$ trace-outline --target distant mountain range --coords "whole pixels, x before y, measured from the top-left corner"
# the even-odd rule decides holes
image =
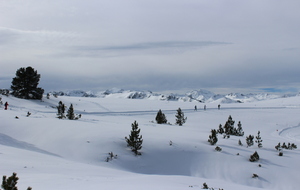
[[[136,91],[113,88],[104,91],[96,92],[79,90],[67,91],[66,92],[60,91],[57,92],[55,91],[48,93],[53,95],[62,96],[87,97],[104,98],[113,97],[117,98],[138,99],[153,99],[165,101],[190,101],[188,102],[194,101],[206,103],[216,102],[219,103],[239,103],[259,101],[266,100],[296,96],[299,96],[299,94],[279,95],[264,93],[255,94],[251,93],[247,94],[236,93],[224,94],[216,94],[212,92],[203,89],[190,91],[182,95],[176,94],[171,93],[167,94],[154,93],[150,91]]]

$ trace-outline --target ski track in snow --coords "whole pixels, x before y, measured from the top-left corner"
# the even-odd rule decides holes
[[[281,130],[278,134],[279,134],[279,136],[283,137],[290,140],[296,141],[300,141],[300,125],[297,126],[289,127]]]

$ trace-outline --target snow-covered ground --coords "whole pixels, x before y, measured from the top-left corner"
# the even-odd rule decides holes
[[[136,188],[146,190],[180,190],[201,189],[204,182],[214,189],[222,188],[226,190],[253,190],[257,189],[288,190],[298,190],[300,186],[299,176],[300,172],[300,150],[283,150],[283,156],[278,156],[278,151],[274,148],[279,142],[294,143],[299,146],[300,140],[300,96],[291,97],[241,103],[221,104],[221,109],[217,110],[218,101],[206,103],[207,111],[203,111],[204,104],[196,101],[189,102],[179,101],[162,101],[151,99],[131,99],[109,96],[102,98],[60,96],[56,99],[52,95],[49,99],[37,100],[26,100],[3,96],[1,101],[9,103],[9,109],[5,110],[1,106],[0,115],[0,175],[10,176],[13,172],[17,173],[19,178],[18,185],[19,189],[26,189],[29,185],[35,190],[41,189],[46,190],[63,190],[70,189],[74,190],[91,189],[131,189]],[[235,122],[235,126],[240,120],[245,133],[244,137],[231,136],[228,140],[219,135],[217,145],[222,148],[221,152],[214,151],[216,146],[211,146],[207,141],[211,129],[217,129],[220,124],[224,125],[230,114]],[[141,156],[136,156],[128,149],[124,138],[130,134],[131,125],[136,119],[138,123],[144,140]],[[77,114],[83,114],[79,120],[59,120],[56,116],[57,111],[56,107],[61,100],[67,107],[72,103]],[[245,137],[251,134],[255,136],[259,130],[261,134],[263,147],[258,149],[256,142],[252,147],[246,148]],[[180,106],[188,120],[183,126],[174,125],[176,111]],[[171,124],[158,124],[154,123],[156,114],[160,108]],[[250,162],[249,158],[256,150],[261,158],[258,162]],[[116,159],[106,162],[109,151],[118,155]],[[237,145],[239,138],[245,146]],[[252,174],[257,174],[259,178],[252,178]],[[199,111],[193,111],[196,104]],[[32,115],[26,117],[28,110]]]

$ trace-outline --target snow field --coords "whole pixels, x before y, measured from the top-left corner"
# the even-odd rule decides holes
[[[294,97],[239,104],[221,104],[221,110],[217,110],[217,102],[207,104],[207,111],[202,110],[204,103],[192,102],[145,100],[133,100],[121,98],[95,98],[65,97],[52,98],[42,101],[24,100],[3,96],[3,100],[9,102],[9,110],[0,109],[0,155],[2,175],[9,175],[17,171],[19,178],[19,189],[26,189],[28,185],[36,189],[84,189],[88,188],[107,189],[130,189],[138,187],[142,189],[200,189],[205,181],[209,187],[228,189],[296,189],[300,184],[298,179],[300,166],[299,159],[300,150],[283,150],[284,155],[280,158],[274,147],[279,142],[294,143],[299,146],[300,136],[299,118],[300,98]],[[217,145],[223,149],[218,153],[207,141],[211,129],[217,129],[220,124],[224,125],[230,114],[235,122],[241,121],[245,136],[239,137],[231,136],[228,140],[219,135]],[[124,137],[130,135],[131,125],[136,119],[138,123],[144,140],[142,151],[142,156],[135,157],[126,146]],[[82,118],[75,121],[56,119],[56,107],[61,100],[67,107],[72,103],[77,114],[82,114]],[[246,148],[245,135],[257,135],[258,130],[261,131],[263,148],[259,149],[255,143],[252,147]],[[188,118],[183,126],[174,125],[176,110],[180,107]],[[156,114],[160,108],[171,124],[158,125],[154,122]],[[251,163],[247,160],[256,150],[261,158],[258,162]],[[108,151],[118,155],[117,159],[107,162]],[[251,178],[254,173],[260,176],[256,179]],[[198,105],[198,111],[193,111],[194,105]],[[237,145],[240,138],[244,146]],[[26,117],[28,111],[33,115]]]

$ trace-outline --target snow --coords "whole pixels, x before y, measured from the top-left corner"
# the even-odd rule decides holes
[[[286,190],[296,190],[300,187],[299,174],[300,165],[299,160],[300,150],[283,150],[283,156],[280,157],[274,147],[279,143],[295,143],[299,148],[300,136],[299,114],[300,106],[300,96],[292,96],[278,97],[262,95],[254,100],[254,96],[234,94],[224,96],[212,95],[220,98],[212,100],[210,96],[205,96],[206,104],[195,101],[162,101],[158,98],[151,97],[139,99],[129,99],[127,94],[136,92],[112,89],[108,95],[101,97],[79,97],[80,91],[73,96],[44,97],[43,101],[18,99],[11,96],[2,96],[2,102],[9,102],[9,110],[0,109],[0,152],[1,174],[9,176],[15,171],[19,178],[18,185],[19,189],[26,189],[29,185],[34,189],[50,190],[55,189],[61,190],[70,189],[74,190],[89,189],[137,189],[180,190],[201,189],[203,182],[216,189],[221,188],[225,190],[255,190],[259,189]],[[220,124],[224,125],[230,114],[235,122],[235,127],[240,120],[246,136],[242,137],[231,136],[228,140],[219,135],[217,145],[222,148],[221,152],[214,151],[216,146],[211,146],[207,141],[211,129],[217,129]],[[138,123],[144,140],[141,156],[136,156],[128,149],[124,138],[130,134],[131,125],[136,119]],[[68,108],[72,102],[76,114],[83,114],[79,120],[60,120],[56,117],[58,101],[63,102]],[[246,147],[245,137],[251,134],[255,136],[259,130],[261,134],[263,148],[258,148],[256,143],[251,147]],[[182,126],[175,125],[175,114],[179,106],[187,117],[187,122]],[[154,119],[159,108],[165,114],[170,124],[156,124]],[[261,158],[258,162],[249,162],[249,158],[256,150]],[[116,158],[106,163],[109,151],[117,154]],[[237,100],[246,97],[251,100],[240,103],[228,100]],[[198,92],[193,91],[193,98],[201,97]],[[245,146],[237,145],[239,138]],[[252,174],[257,174],[259,178],[252,178]],[[199,111],[193,111],[196,104]],[[204,105],[208,106],[206,110],[201,109]],[[216,108],[221,102],[221,110]],[[32,114],[26,117],[28,111]]]

